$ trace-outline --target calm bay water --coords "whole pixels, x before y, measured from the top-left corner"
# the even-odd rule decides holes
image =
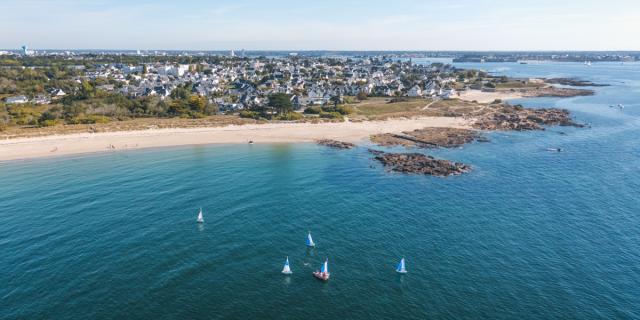
[[[471,174],[446,179],[388,173],[372,160],[364,147],[342,152],[312,145],[196,146],[5,163],[0,164],[0,319],[271,319],[368,319],[375,318],[418,319],[555,319],[640,318],[640,64],[595,64],[590,68],[580,64],[545,63],[524,65],[512,64],[461,65],[517,76],[573,76],[614,85],[597,89],[597,96],[565,99],[542,98],[517,101],[528,106],[569,108],[578,119],[593,124],[591,129],[554,127],[542,132],[491,132],[491,143],[475,143],[460,149],[432,151],[435,156],[471,163],[475,169]],[[310,274],[328,257],[333,278],[326,284],[316,281]],[[404,255],[410,273],[400,277],[393,271],[396,263]],[[303,247],[307,230],[311,230],[318,247],[313,251]],[[286,277],[279,273],[286,255],[290,257],[293,275]],[[194,221],[199,207],[204,209],[206,223],[199,227]],[[624,111],[607,107],[619,103],[626,105]],[[549,147],[566,149],[563,153],[546,152]]]

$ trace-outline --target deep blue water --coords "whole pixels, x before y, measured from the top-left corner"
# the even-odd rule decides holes
[[[593,124],[591,129],[553,127],[541,132],[501,132],[489,134],[491,143],[473,143],[461,149],[431,151],[434,155],[471,164],[475,171],[459,177],[439,178],[388,173],[362,148],[342,152],[313,145],[194,146],[5,163],[0,164],[0,319],[375,319],[640,319],[640,64],[595,64],[590,68],[580,64],[547,63],[543,64],[485,64],[472,66],[515,76],[574,76],[614,85],[595,89],[597,96],[562,99],[547,98],[518,101],[528,106],[569,108],[579,120]],[[310,275],[328,257],[333,278],[322,284]],[[396,263],[404,255],[409,273],[401,277],[393,271]],[[312,251],[303,247],[307,230],[311,230],[318,247]],[[285,256],[289,256],[294,274],[288,278],[280,273]],[[206,222],[202,227],[194,223],[199,206],[204,208]],[[544,149],[559,146],[567,152],[551,154]],[[620,102],[627,107],[622,110],[607,107]]]

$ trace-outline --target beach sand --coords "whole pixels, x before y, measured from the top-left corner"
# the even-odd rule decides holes
[[[430,127],[470,128],[470,121],[452,117],[424,117],[413,119],[397,119],[380,121],[326,123],[279,123],[236,125],[221,127],[154,129],[139,131],[132,131],[59,135],[29,138],[19,138],[0,141],[0,161],[24,159],[99,152],[110,152],[133,149],[204,144],[238,144],[251,142],[258,143],[280,143],[311,142],[321,139],[331,139],[355,143],[365,142],[373,134],[400,132]]]
[[[458,98],[462,100],[471,101],[476,101],[480,103],[491,103],[497,99],[506,100],[524,98],[523,93],[519,92],[507,92],[503,91],[491,92],[484,92],[480,90],[468,90],[462,92]]]

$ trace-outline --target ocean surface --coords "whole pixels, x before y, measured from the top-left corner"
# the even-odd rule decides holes
[[[590,67],[577,63],[488,64],[458,64],[501,74],[526,77],[574,76],[612,86],[594,88],[598,95],[565,99],[545,98],[516,101],[530,107],[560,107],[570,109],[578,120],[592,124],[590,128],[551,127],[542,132],[489,132],[490,143],[472,143],[461,148],[429,151],[432,155],[471,164],[475,170],[464,176],[441,178],[390,173],[372,160],[365,147],[342,151],[306,144],[199,146],[144,150],[0,163],[0,319],[535,319],[640,319],[640,63],[597,63]],[[323,284],[310,275],[328,257],[332,280]],[[395,264],[405,256],[409,273],[401,276],[394,272]],[[306,231],[311,231],[318,248],[311,250],[305,248]],[[279,272],[287,255],[294,274],[286,277]],[[198,208],[203,207],[205,224],[196,224]],[[547,152],[546,148],[563,148],[565,152]],[[608,107],[623,103],[624,109]]]

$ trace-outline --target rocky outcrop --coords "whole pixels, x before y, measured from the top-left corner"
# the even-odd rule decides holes
[[[526,109],[519,106],[503,105],[500,109],[496,109],[495,112],[489,113],[479,117],[473,125],[474,128],[484,130],[514,130],[518,131],[533,130],[544,130],[544,125],[553,125],[568,126],[583,127],[584,125],[576,123],[571,119],[569,111],[562,109]]]
[[[356,145],[351,143],[327,139],[317,140],[317,144],[333,148],[340,149],[351,149],[355,147],[356,147]]]
[[[382,146],[392,146],[399,145],[407,147],[435,148],[440,147],[450,148],[454,147],[458,147],[462,145],[476,140],[481,141],[487,141],[477,131],[464,129],[450,128],[437,128],[429,127],[399,134],[388,133],[375,135],[371,137],[371,141]]]
[[[584,89],[565,88],[561,88],[550,86],[549,87],[539,88],[532,90],[526,90],[523,94],[524,97],[566,97],[587,96],[594,95],[596,91]]]
[[[608,84],[602,84],[594,83],[590,81],[582,80],[574,78],[552,78],[550,79],[545,79],[545,82],[551,84],[557,84],[570,86],[583,87],[598,87],[611,86]]]
[[[385,167],[389,167],[391,171],[405,173],[429,175],[442,177],[446,176],[459,175],[469,172],[472,168],[464,163],[452,162],[447,160],[437,159],[433,157],[418,153],[392,153],[376,152],[375,159],[381,162]]]

